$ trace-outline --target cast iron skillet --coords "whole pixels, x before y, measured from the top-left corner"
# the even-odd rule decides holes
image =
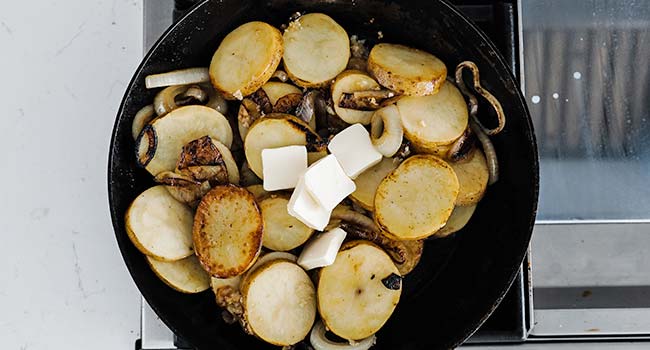
[[[109,156],[108,181],[110,208],[115,234],[125,262],[138,288],[159,317],[177,334],[198,348],[219,350],[275,348],[243,333],[237,325],[225,325],[210,290],[194,295],[184,295],[164,285],[149,268],[143,256],[129,240],[124,228],[124,215],[130,202],[153,183],[150,174],[136,166],[131,131],[132,119],[138,109],[152,101],[157,90],[146,91],[143,80],[146,75],[186,67],[207,66],[220,41],[228,32],[247,21],[260,20],[279,26],[295,12],[323,12],[331,16],[351,34],[357,34],[372,42],[377,40],[377,31],[383,32],[383,41],[409,45],[435,54],[446,63],[451,74],[458,63],[464,60],[474,60],[480,69],[483,85],[501,101],[507,117],[505,129],[493,139],[500,162],[500,180],[490,187],[469,224],[456,235],[446,239],[427,241],[423,257],[416,270],[405,278],[402,298],[392,317],[379,332],[376,349],[439,349],[452,348],[462,343],[481,325],[496,307],[513,281],[528,247],[536,213],[538,194],[538,160],[535,140],[529,113],[514,78],[494,46],[480,30],[448,3],[435,0],[412,1],[348,0],[274,0],[264,1],[242,0],[202,1],[165,33],[147,55],[136,71],[126,91],[114,125]]]

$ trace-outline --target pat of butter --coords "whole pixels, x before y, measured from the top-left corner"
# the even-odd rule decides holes
[[[309,241],[303,249],[296,263],[306,270],[327,266],[333,264],[337,255],[338,251],[346,236],[346,232],[339,227],[323,233]]]
[[[305,187],[309,193],[321,206],[330,211],[334,209],[339,203],[349,195],[356,190],[356,184],[345,174],[335,155],[328,155],[310,166],[303,175]]]
[[[296,218],[309,227],[316,230],[322,231],[329,222],[331,213],[331,210],[328,210],[319,205],[311,195],[309,194],[304,185],[304,178],[301,176],[294,190],[287,206],[288,213],[292,216]]]
[[[335,155],[341,166],[347,175],[353,179],[369,168],[380,162],[382,158],[382,154],[377,151],[373,145],[368,132],[361,124],[353,124],[337,134],[333,138],[329,143],[328,148],[331,153]]]
[[[289,146],[262,150],[263,184],[264,191],[272,191],[290,189],[295,187],[301,174],[307,169],[307,151],[305,146],[295,146]]]

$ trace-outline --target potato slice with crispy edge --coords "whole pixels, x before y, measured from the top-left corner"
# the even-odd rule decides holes
[[[314,285],[307,273],[299,266],[293,262],[281,258],[266,262],[244,277],[241,284],[241,290],[246,320],[254,335],[269,343],[280,346],[289,346],[297,343],[306,337],[315,321],[317,311],[316,302],[316,293]]]
[[[464,133],[468,124],[468,114],[467,105],[459,90],[451,83],[444,83],[437,94],[429,96],[409,96],[401,98],[397,103],[401,118],[405,136],[413,145],[417,151],[435,154],[444,151],[439,146],[449,145]]]
[[[398,159],[384,157],[381,162],[372,167],[364,172],[355,179],[356,190],[348,197],[353,201],[365,209],[370,211],[374,211],[374,200],[377,189],[382,180],[391,172],[398,167],[399,163]]]
[[[201,266],[195,254],[181,260],[170,262],[159,261],[150,257],[146,257],[148,263],[156,275],[166,284],[177,291],[190,294],[202,292],[210,287],[210,277],[207,273]]]
[[[232,143],[233,137],[231,126],[225,116],[211,108],[198,105],[191,105],[178,108],[163,116],[156,119],[145,127],[136,141],[136,153],[139,164],[154,176],[164,171],[173,171],[179,159],[182,147],[191,141],[207,136],[214,140],[219,141],[229,148]]]
[[[406,159],[400,166],[383,179],[378,188],[375,197],[375,222],[388,235],[395,239],[402,240],[415,240],[425,238],[433,234],[444,226],[452,211],[459,191],[459,183],[456,175],[450,165],[438,157],[430,155],[416,155]]]
[[[292,94],[297,94],[302,95],[302,90],[292,84],[274,81],[270,81],[265,84],[262,87],[268,97],[270,102],[272,106],[275,106],[278,100],[283,97]]]
[[[346,70],[337,76],[331,87],[331,94],[335,112],[341,119],[350,124],[360,123],[366,125],[370,124],[374,111],[363,111],[340,107],[339,102],[343,93],[349,93],[361,91],[375,90],[379,90],[381,87],[374,79],[364,72],[353,70]]]
[[[431,95],[437,93],[446,80],[447,69],[443,61],[431,54],[421,50],[401,45],[385,43],[379,43],[372,48],[368,60],[368,70],[382,86],[406,95],[415,96]]]
[[[270,148],[275,148],[293,145],[307,145],[320,143],[321,139],[305,122],[293,116],[287,114],[273,113],[255,121],[251,126],[244,142],[244,147],[246,158],[250,168],[259,178],[263,179],[262,162],[261,153],[263,149]]]
[[[282,35],[278,29],[264,22],[254,21],[243,24],[228,34],[222,41],[213,56],[210,64],[209,71],[212,85],[228,99],[241,99],[262,87],[271,77],[280,63],[283,53],[283,42]]]
[[[482,198],[486,190],[489,176],[489,172],[486,159],[483,153],[480,149],[476,148],[471,154],[469,159],[464,161],[454,162],[449,163],[458,177],[460,188],[458,196],[456,200],[456,205],[461,206],[466,206],[478,203]]]
[[[277,251],[287,251],[295,248],[306,242],[315,230],[307,226],[297,219],[289,214],[287,210],[289,200],[286,196],[272,195],[260,201],[259,205],[264,221],[264,226],[263,247]]]
[[[125,227],[129,238],[142,253],[163,261],[175,261],[188,257],[193,253],[192,242],[192,231],[193,214],[190,207],[174,199],[164,186],[160,185],[149,188],[141,193],[130,205],[125,216]]]
[[[327,328],[340,337],[350,340],[357,340],[365,338],[377,332],[391,316],[400,299],[401,293],[401,278],[398,270],[391,259],[381,248],[374,244],[364,240],[348,241],[341,247],[333,264],[320,269],[318,277],[317,296],[319,312]]]
[[[263,231],[263,220],[258,206],[253,195],[245,189],[234,185],[216,186],[202,198],[195,215],[193,229],[193,240],[196,253],[203,267],[214,277],[227,278],[239,275],[246,271],[255,261],[261,250]]]
[[[350,42],[347,32],[329,16],[321,13],[308,13],[291,22],[283,34],[284,44],[284,50],[283,61],[285,70],[292,81],[301,87],[318,87],[326,85],[346,68],[350,54]]]

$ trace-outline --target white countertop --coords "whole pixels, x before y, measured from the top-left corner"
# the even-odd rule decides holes
[[[0,14],[0,99],[2,106],[0,148],[2,167],[0,194],[0,233],[4,241],[0,249],[0,337],[3,349],[133,349],[134,342],[139,336],[140,296],[123,262],[115,241],[108,210],[106,174],[109,140],[116,112],[125,88],[142,55],[142,0],[56,1],[38,0],[26,2],[17,1],[7,2]]]

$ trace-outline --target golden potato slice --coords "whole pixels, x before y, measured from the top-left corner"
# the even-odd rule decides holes
[[[264,85],[271,77],[280,63],[283,53],[283,42],[282,35],[278,29],[264,22],[255,21],[243,24],[228,34],[222,41],[213,56],[209,68],[210,78],[214,87],[228,99],[241,99],[245,96],[250,95]]]
[[[139,163],[154,176],[164,171],[173,171],[179,159],[182,147],[191,141],[198,139],[207,135],[213,140],[222,142],[227,148],[231,146],[233,138],[232,130],[228,121],[222,114],[211,108],[198,105],[191,105],[178,108],[163,116],[156,119],[144,128],[137,140],[136,147]]]
[[[305,271],[295,263],[284,259],[276,259],[265,263],[243,279],[241,287],[246,320],[254,335],[269,343],[280,346],[289,346],[297,343],[306,337],[315,321],[317,309],[316,304],[316,293],[314,285]]]
[[[321,13],[309,13],[290,23],[283,35],[284,43],[284,52],[283,59],[285,70],[295,84],[305,87],[316,87],[326,85],[346,68],[350,54],[350,43],[348,35],[344,29],[330,17]]]
[[[468,206],[456,206],[444,227],[439,230],[431,237],[436,238],[441,238],[446,237],[462,229],[468,223],[476,209],[476,205],[472,205]]]
[[[287,83],[271,81],[265,84],[262,87],[269,99],[271,105],[276,105],[277,101],[281,98],[287,95],[292,94],[298,94],[302,95],[302,90],[293,85]]]
[[[287,251],[295,248],[306,242],[312,234],[314,230],[307,226],[297,219],[289,214],[287,210],[289,199],[282,196],[272,196],[259,202],[259,206],[264,220],[264,227],[263,246],[269,249],[277,251]]]
[[[210,277],[210,285],[216,296],[219,289],[225,287],[229,287],[236,291],[239,291],[240,283],[242,278],[242,274],[237,276],[228,278],[224,278]]]
[[[142,193],[132,202],[125,215],[126,232],[133,243],[142,253],[163,261],[175,261],[188,257],[193,253],[192,242],[192,231],[193,213],[190,207],[174,199],[164,186],[160,185],[149,188]]]
[[[453,162],[449,163],[456,173],[460,186],[459,194],[456,200],[456,205],[461,206],[466,206],[475,204],[479,202],[483,196],[486,190],[489,176],[489,173],[486,159],[483,153],[480,149],[475,149],[467,161]]]
[[[380,163],[377,164],[364,172],[355,179],[356,189],[349,197],[356,203],[365,209],[370,211],[374,211],[374,201],[376,192],[379,185],[382,180],[400,164],[395,158],[383,158]]]
[[[331,88],[332,101],[334,102],[334,108],[336,113],[341,119],[350,124],[360,123],[366,125],[370,124],[374,111],[363,111],[340,107],[339,102],[343,93],[350,93],[359,91],[378,90],[382,88],[374,79],[364,72],[353,70],[346,70],[337,76]]]
[[[415,96],[423,96],[436,94],[446,80],[447,69],[444,63],[434,55],[420,50],[401,45],[381,43],[372,47],[368,60],[368,70],[382,86],[406,95]]]
[[[451,214],[459,191],[459,182],[451,166],[441,159],[431,155],[415,155],[407,159],[396,169],[383,179],[378,188],[375,197],[375,220],[379,227],[393,238],[400,240],[415,240],[424,238],[433,234],[443,226]]]
[[[210,277],[207,273],[201,266],[195,254],[181,260],[171,262],[159,261],[150,257],[146,257],[148,263],[156,275],[166,284],[177,291],[190,294],[202,292],[210,287]]]
[[[195,215],[193,229],[193,238],[195,250],[203,267],[214,277],[227,278],[236,276],[246,271],[255,261],[261,250],[263,231],[263,222],[262,217],[253,195],[248,191],[240,187],[232,185],[216,186],[202,198]]]
[[[341,247],[333,264],[322,268],[319,273],[317,290],[318,310],[326,327],[340,337],[350,340],[357,340],[365,338],[377,332],[391,316],[400,299],[402,289],[399,271],[391,259],[381,248],[370,242],[361,240],[347,242]]]
[[[430,153],[435,153],[438,146],[450,144],[463,134],[468,124],[468,115],[467,104],[458,89],[452,83],[444,83],[437,94],[429,96],[410,96],[400,99],[397,104],[401,117],[405,135],[413,144],[415,148]]]
[[[286,114],[270,114],[256,121],[250,128],[244,142],[244,147],[246,158],[250,168],[259,178],[263,179],[262,162],[261,153],[263,149],[270,148],[275,148],[293,145],[306,145],[310,142],[320,141],[320,137],[304,122],[293,116]]]

